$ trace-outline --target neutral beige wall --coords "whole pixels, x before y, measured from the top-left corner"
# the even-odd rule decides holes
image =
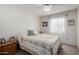
[[[39,17],[35,15],[35,14],[28,10],[26,9],[28,8],[24,8],[22,4],[22,6],[20,5],[0,5],[0,38],[4,37],[8,37],[14,35],[18,35],[18,33],[27,33],[27,30],[30,29],[34,30],[35,32],[39,32]]]
[[[41,23],[42,24],[43,21],[49,21],[47,22],[51,21],[49,19],[52,17],[63,16],[65,16],[65,20],[66,20],[65,23],[65,34],[62,39],[63,42],[71,45],[75,45],[76,47],[77,43],[77,28],[76,30],[77,26],[76,28],[77,23],[76,25],[77,15],[77,10],[75,9],[73,10],[64,12],[52,15],[47,16],[42,18]],[[49,24],[48,27],[43,27],[41,26],[41,31],[45,33],[49,33]],[[74,25],[72,26],[68,26],[67,24],[67,20],[69,20],[70,19],[74,19]],[[68,14],[68,16],[66,16],[64,15]]]
[[[77,9],[77,46],[79,50],[79,6]]]

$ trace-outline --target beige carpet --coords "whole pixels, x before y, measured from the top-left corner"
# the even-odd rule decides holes
[[[58,55],[79,55],[79,51],[76,47],[64,44],[63,43],[63,47],[58,51]]]

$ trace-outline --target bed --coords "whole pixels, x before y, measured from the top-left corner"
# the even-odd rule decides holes
[[[56,55],[58,50],[58,49],[62,47],[61,39],[59,35],[55,34],[36,34],[32,36],[28,36],[24,34],[25,35],[20,36],[19,41],[20,47],[21,49],[29,52],[34,55]]]

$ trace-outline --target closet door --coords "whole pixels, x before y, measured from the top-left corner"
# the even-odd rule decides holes
[[[66,31],[65,38],[66,36],[65,40],[65,43],[72,45],[76,45],[76,16],[75,12],[70,12],[72,13],[68,13],[68,15],[66,17]]]

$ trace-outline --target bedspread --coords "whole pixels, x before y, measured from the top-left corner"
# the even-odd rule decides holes
[[[61,43],[60,36],[59,35],[39,34],[33,36],[27,36],[25,35],[23,36],[23,40],[24,42],[26,41],[33,44],[40,46],[40,47],[47,49],[48,51],[51,51],[51,48],[58,48],[58,46]],[[57,45],[57,47],[55,46],[55,43]],[[58,41],[59,43],[57,43]],[[57,44],[56,43],[57,43]]]

